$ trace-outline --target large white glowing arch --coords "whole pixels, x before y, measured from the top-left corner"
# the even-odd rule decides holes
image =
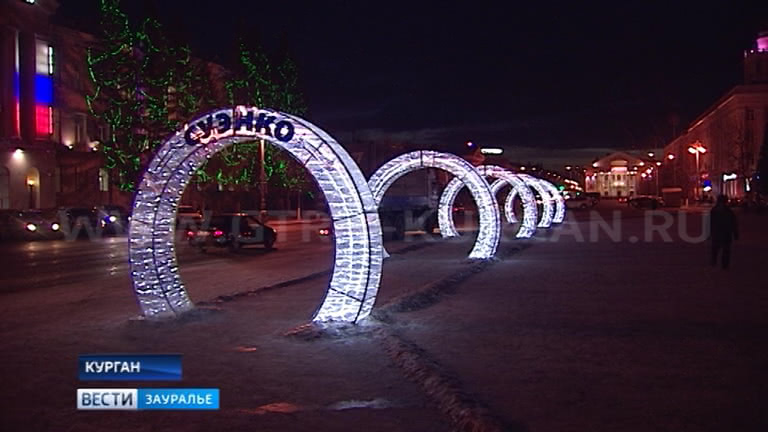
[[[383,165],[372,175],[368,182],[375,204],[380,204],[385,192],[397,179],[410,172],[425,168],[435,168],[444,170],[452,174],[468,187],[479,209],[479,233],[469,257],[473,259],[486,259],[494,256],[500,239],[500,217],[497,203],[488,184],[469,162],[455,155],[451,154],[428,150],[420,150],[404,154],[394,158]]]
[[[178,204],[185,187],[198,168],[215,153],[237,142],[263,139],[287,151],[308,169],[327,198],[332,220],[336,243],[334,270],[324,299],[313,317],[313,321],[336,321],[357,322],[369,314],[375,301],[380,279],[382,263],[381,229],[376,205],[363,175],[348,153],[331,136],[304,120],[287,114],[266,109],[238,107],[216,110],[193,121],[182,131],[169,138],[160,148],[143,177],[135,200],[129,234],[131,275],[138,302],[145,317],[152,318],[174,317],[194,307],[179,276],[174,244],[174,223]]]
[[[535,233],[538,216],[536,203],[534,195],[524,181],[511,172],[499,166],[484,165],[474,168],[484,177],[497,178],[490,187],[494,197],[507,183],[511,186],[513,191],[521,196],[523,207],[523,220],[516,235],[517,238],[529,238]],[[441,232],[444,237],[453,237],[458,235],[455,226],[452,209],[457,195],[464,186],[460,179],[454,178],[445,188],[441,197],[438,209],[438,220]],[[512,205],[505,212],[509,223],[516,221]]]

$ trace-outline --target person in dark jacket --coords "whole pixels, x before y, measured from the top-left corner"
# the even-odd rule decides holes
[[[737,219],[734,213],[727,204],[727,197],[719,194],[716,204],[712,209],[710,213],[710,237],[712,246],[711,257],[711,262],[712,266],[716,266],[720,254],[722,253],[722,269],[728,269],[730,262],[731,246],[732,240],[737,239],[739,235]]]

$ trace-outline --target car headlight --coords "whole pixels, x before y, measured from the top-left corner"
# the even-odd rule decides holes
[[[60,227],[61,226],[57,223],[52,223],[51,226],[51,230],[54,231],[59,231]]]
[[[113,215],[110,215],[108,218],[109,222],[112,222],[113,223],[117,221],[117,217]]]
[[[26,223],[26,229],[31,232],[35,232],[37,230],[37,226],[36,225],[32,223],[28,223],[27,225]]]

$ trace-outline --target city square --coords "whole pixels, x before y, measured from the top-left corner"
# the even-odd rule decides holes
[[[0,6],[0,330],[3,343],[0,430],[17,431],[246,431],[550,431],[623,430],[761,431],[766,429],[768,293],[762,267],[768,260],[768,8],[673,5],[663,18],[655,5],[632,6],[633,24],[622,7],[603,5],[588,16],[575,4],[553,13],[541,5],[476,7],[470,12],[450,5],[410,4],[410,13],[392,17],[392,7],[372,4],[263,4],[257,19],[232,4],[102,0],[6,0]],[[692,15],[710,26],[695,35],[665,21]],[[707,51],[706,64],[693,79],[684,67]],[[238,10],[213,25],[207,14]]]

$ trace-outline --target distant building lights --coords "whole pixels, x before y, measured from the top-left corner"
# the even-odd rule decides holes
[[[499,155],[503,154],[503,149],[501,148],[481,148],[481,152],[482,154],[491,155]]]
[[[673,160],[675,159],[675,155],[670,153],[670,154],[667,155],[667,159],[669,160]]]
[[[467,141],[466,144],[467,147],[473,147],[473,145],[474,145],[472,141]]]
[[[13,159],[18,161],[23,160],[24,156],[24,150],[20,148],[16,148],[13,153]]]
[[[648,152],[647,154],[649,158],[653,158],[655,154],[654,152]]]

